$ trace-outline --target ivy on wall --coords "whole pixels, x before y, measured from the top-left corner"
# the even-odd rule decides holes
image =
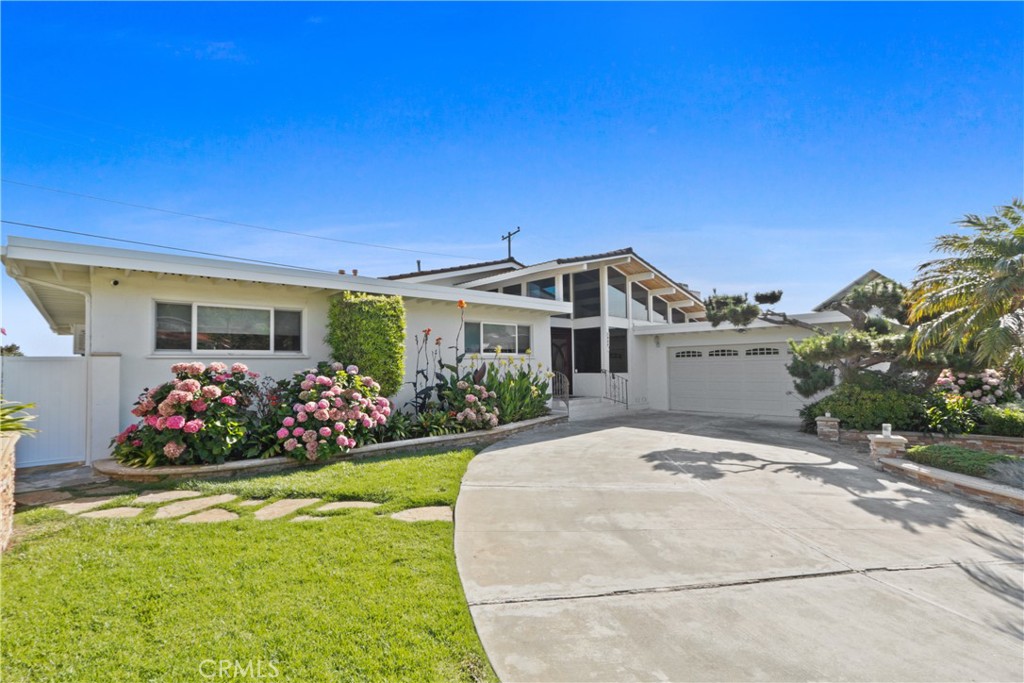
[[[361,374],[370,376],[381,384],[381,396],[392,396],[398,392],[404,379],[405,335],[405,307],[401,297],[368,294],[355,292],[343,292],[331,298],[328,316],[328,327],[325,341],[330,348],[333,360],[358,366]]]

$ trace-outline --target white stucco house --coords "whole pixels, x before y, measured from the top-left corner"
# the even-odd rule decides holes
[[[106,458],[110,437],[133,420],[130,410],[141,389],[168,380],[170,364],[187,359],[241,361],[262,374],[280,379],[329,356],[323,340],[329,297],[343,290],[402,296],[407,312],[407,381],[415,370],[413,335],[426,328],[453,342],[460,325],[459,298],[467,302],[462,347],[486,359],[497,353],[523,355],[569,377],[573,396],[603,397],[614,389],[616,398],[634,408],[793,416],[802,404],[785,369],[788,339],[812,334],[806,329],[756,322],[745,330],[707,324],[699,293],[669,277],[630,249],[554,260],[528,266],[512,259],[378,278],[233,261],[12,237],[1,252],[6,271],[23,289],[56,334],[73,335],[77,358],[4,358],[4,394],[21,401],[38,403],[40,437],[19,444],[19,467]],[[824,309],[797,317],[826,329],[850,324],[844,315]],[[246,329],[247,348],[211,348],[210,334],[229,341],[233,330]],[[52,391],[52,383],[38,381],[44,374],[62,378],[66,390]],[[407,386],[394,400],[401,406],[413,391]]]

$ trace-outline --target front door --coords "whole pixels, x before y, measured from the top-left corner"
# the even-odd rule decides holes
[[[572,357],[572,329],[569,328],[551,327],[552,361],[552,370],[563,374],[569,379],[569,392],[572,393],[573,366]]]

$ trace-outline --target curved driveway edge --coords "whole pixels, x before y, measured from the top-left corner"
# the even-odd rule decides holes
[[[1024,673],[1024,553],[1020,517],[915,485],[874,470],[851,447],[828,444],[796,431],[796,424],[645,411],[620,418],[567,424],[513,437],[482,452],[468,466],[456,508],[455,545],[458,568],[475,624],[496,672],[503,681],[882,680],[1021,680]]]

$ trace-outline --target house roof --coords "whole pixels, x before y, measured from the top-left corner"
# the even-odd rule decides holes
[[[872,282],[879,279],[890,279],[872,268],[871,269],[832,295],[824,301],[811,309],[818,312],[827,310],[847,296],[855,288]]]
[[[612,265],[626,276],[647,276],[643,279],[637,278],[645,288],[662,292],[657,295],[671,303],[689,304],[681,308],[692,316],[702,314],[704,309],[699,292],[692,291],[685,285],[675,281],[641,257],[630,247],[589,255],[556,259],[528,266],[509,272],[491,275],[462,283],[462,286],[476,288],[492,286],[514,281],[520,281],[552,271],[564,270],[564,266],[580,266],[579,270],[585,270],[594,265]]]
[[[416,271],[407,273],[384,276],[381,279],[395,280],[433,275],[454,274],[463,271],[482,269],[494,267],[508,266],[508,270],[512,270],[524,267],[524,264],[513,258],[504,259],[473,263],[450,267]]]
[[[446,286],[388,280],[305,269],[99,246],[42,240],[11,236],[0,254],[8,274],[17,281],[56,333],[69,334],[73,325],[84,323],[84,295],[91,292],[93,272],[98,268],[128,273],[137,271],[192,278],[220,279],[322,289],[329,291],[353,291],[401,296],[406,298],[450,302],[463,298],[467,303],[558,314],[571,312],[571,306],[567,303]]]
[[[757,319],[743,328],[739,328],[731,323],[725,321],[716,327],[707,321],[688,323],[681,323],[669,325],[653,325],[634,328],[634,334],[640,336],[684,334],[730,330],[772,328],[778,328],[786,326]],[[788,316],[813,325],[848,324],[851,320],[839,311],[830,311],[802,313]]]

